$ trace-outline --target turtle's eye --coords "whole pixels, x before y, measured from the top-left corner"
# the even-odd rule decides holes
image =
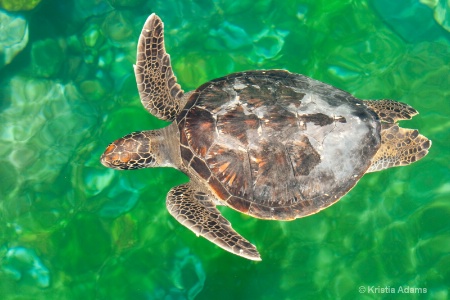
[[[117,166],[119,166],[123,163],[119,160],[114,160],[113,162],[112,160],[112,165]]]
[[[131,169],[135,168],[134,163],[132,159],[132,155],[130,153],[118,151],[117,151],[110,153],[106,153],[102,156],[101,160],[102,164],[106,166],[107,167],[117,169]]]
[[[111,162],[111,167],[115,168],[116,169],[125,170],[134,169],[136,168],[135,164],[131,162],[126,162],[118,159]]]

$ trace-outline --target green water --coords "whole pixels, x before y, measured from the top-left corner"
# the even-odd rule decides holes
[[[63,1],[43,0],[36,8],[18,6],[23,1],[1,0],[0,5],[17,13],[0,9],[0,289],[0,299],[319,299],[450,299],[450,291],[450,8],[446,0],[365,0],[254,1],[94,0]],[[241,70],[282,68],[326,82],[364,99],[390,98],[408,103],[421,113],[412,120],[402,122],[403,127],[416,128],[434,142],[430,152],[422,161],[409,166],[366,175],[340,202],[319,214],[289,222],[256,220],[226,208],[220,208],[237,231],[257,246],[262,256],[263,262],[251,262],[226,252],[202,238],[198,238],[170,216],[165,207],[165,195],[170,188],[189,179],[178,171],[163,168],[123,172],[106,169],[99,162],[99,157],[109,142],[132,131],[159,128],[166,124],[148,114],[140,104],[132,69],[138,35],[147,16],[154,11],[165,21],[167,46],[178,81],[185,90],[191,90],[208,80]],[[406,293],[407,288],[421,289],[422,293]]]

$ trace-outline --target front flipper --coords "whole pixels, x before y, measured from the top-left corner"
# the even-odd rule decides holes
[[[134,68],[138,89],[140,94],[141,102],[148,111],[160,119],[171,121],[175,119],[181,109],[180,102],[183,96],[183,92],[179,84],[177,84],[176,78],[172,70],[169,54],[166,53],[164,45],[164,30],[162,21],[157,15],[153,14],[148,17],[144,25],[138,42],[137,53],[137,60]]]
[[[202,236],[225,250],[242,257],[252,260],[261,260],[260,256],[255,246],[250,243],[240,235],[232,229],[230,224],[220,213],[214,205],[212,196],[206,194],[197,190],[192,183],[189,183],[172,188],[168,194],[166,204],[169,211],[180,223],[190,229],[198,236]]]

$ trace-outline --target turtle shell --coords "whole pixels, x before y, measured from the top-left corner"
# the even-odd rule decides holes
[[[213,80],[201,86],[191,94],[184,109],[177,118],[180,134],[181,153],[184,164],[208,184],[212,192],[226,204],[234,209],[258,218],[288,220],[312,214],[331,205],[351,189],[370,166],[371,159],[380,147],[380,122],[376,114],[366,107],[362,102],[346,92],[307,77],[281,70],[241,72]]]

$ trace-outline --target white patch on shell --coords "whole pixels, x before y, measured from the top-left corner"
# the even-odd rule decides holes
[[[296,93],[301,94],[305,92],[304,89],[301,89],[296,87],[288,86],[288,88],[289,88]]]
[[[302,120],[301,119],[298,123],[298,125],[301,131],[302,130],[306,130],[306,123]]]
[[[258,135],[261,136],[262,134],[262,127],[260,126],[258,126],[257,131]]]
[[[212,114],[212,116],[214,120],[214,124],[217,124],[217,114]],[[215,129],[217,136],[219,135],[219,131],[217,126],[213,126],[215,127]]]
[[[247,88],[247,85],[245,84],[243,84],[239,82],[238,83],[234,85],[234,89],[237,90],[239,90]]]
[[[299,109],[299,113],[303,114],[303,111],[308,111],[310,106],[309,104],[313,104],[314,103],[313,99],[313,95],[311,93],[307,93],[302,100],[302,104]]]

